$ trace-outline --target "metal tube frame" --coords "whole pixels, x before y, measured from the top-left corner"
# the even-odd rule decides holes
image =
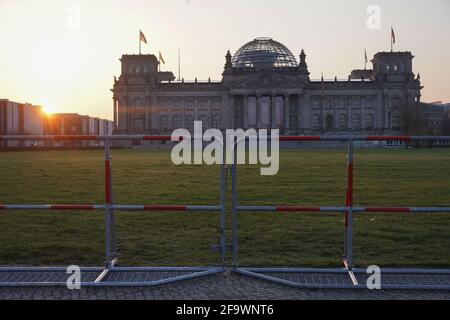
[[[297,137],[280,137],[280,141],[348,141],[347,170],[347,180],[346,203],[345,207],[313,207],[291,206],[239,206],[237,186],[237,156],[236,147],[234,151],[234,162],[232,168],[232,227],[233,249],[233,267],[232,271],[242,275],[248,276],[303,289],[367,289],[367,285],[358,283],[357,275],[366,274],[366,270],[361,268],[354,268],[353,263],[353,212],[381,212],[404,213],[439,212],[450,212],[450,207],[354,207],[353,198],[353,179],[354,141],[402,141],[406,142],[443,140],[450,141],[449,137],[373,136],[299,136]],[[344,254],[343,259],[344,268],[273,268],[261,267],[257,268],[239,267],[238,254],[238,215],[240,211],[245,212],[339,212],[345,214]],[[349,284],[305,284],[292,281],[265,274],[263,273],[298,274],[347,274],[349,279]],[[381,268],[381,274],[402,274],[415,275],[419,274],[450,275],[450,269],[388,268]],[[450,290],[450,285],[404,285],[382,284],[381,289],[390,289]]]
[[[105,267],[81,267],[81,272],[99,272],[93,282],[81,282],[81,287],[111,287],[132,286],[147,287],[171,283],[219,273],[225,271],[226,239],[226,221],[225,160],[220,166],[220,205],[205,205],[201,206],[191,205],[114,205],[113,189],[112,191],[111,141],[121,140],[169,141],[173,138],[166,136],[0,136],[0,140],[53,140],[57,141],[66,140],[93,140],[104,141],[105,185],[105,204],[83,205],[76,204],[60,205],[0,205],[0,210],[74,210],[78,211],[89,210],[99,211],[104,209],[105,237]],[[220,226],[219,248],[220,254],[220,266],[194,267],[118,267],[119,254],[117,246],[114,210],[127,211],[162,211],[166,212],[189,211],[215,211],[220,212],[219,222]],[[108,274],[119,272],[188,272],[190,274],[178,275],[155,281],[137,281],[111,282],[107,281]],[[21,272],[36,273],[65,273],[67,269],[62,267],[16,267],[0,267],[0,274]],[[52,287],[67,286],[67,282],[31,282],[9,281],[0,283],[0,287]],[[225,158],[225,145],[223,155]]]

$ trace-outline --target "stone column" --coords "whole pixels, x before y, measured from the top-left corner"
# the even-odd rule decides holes
[[[151,124],[151,128],[152,130],[159,129],[158,120],[159,122],[158,111],[157,99],[156,97],[152,95],[150,98],[150,102]]]
[[[273,93],[272,93],[270,97],[271,99],[270,105],[269,120],[269,129],[275,128],[276,126],[275,119],[276,121],[276,103],[277,95]]]
[[[169,98],[168,101],[168,127],[169,129],[173,129],[173,110],[172,110],[174,106],[173,105],[173,98]]]
[[[381,130],[385,129],[385,113],[384,108],[383,97],[382,93],[378,90],[376,97],[375,104],[375,128]]]
[[[346,100],[348,113],[347,118],[347,126],[348,130],[351,130],[352,128],[352,122],[353,124],[352,117],[352,98],[350,95]]]
[[[385,94],[383,94],[383,102],[385,118],[384,124],[384,128],[388,130],[390,130],[389,115],[389,95]]]
[[[261,94],[257,93],[256,98],[256,129],[259,129],[261,124],[260,122],[261,120],[261,112],[260,107],[261,109]]]
[[[362,96],[361,99],[361,129],[364,130],[366,129],[366,96]]]
[[[311,123],[311,100],[309,94],[305,94],[300,98],[299,96],[299,110],[298,115],[300,127],[299,129],[310,131],[312,126]]]
[[[236,128],[235,109],[235,98],[232,94],[229,99],[230,103],[229,102],[230,108],[230,128]]]
[[[144,130],[147,131],[151,131],[152,129],[151,122],[150,124],[151,118],[150,108],[151,104],[151,98],[148,94],[145,99],[144,110],[144,122],[145,120],[144,126]]]
[[[113,97],[113,112],[114,126],[114,130],[117,130],[118,128],[118,113],[117,98],[115,97]]]
[[[284,96],[283,115],[283,129],[289,130],[290,128],[290,96],[289,94],[285,94]]]
[[[124,128],[127,133],[131,132],[131,108],[129,98],[127,95],[124,100],[125,100],[125,120],[126,118],[125,128]]]
[[[207,128],[213,127],[212,126],[212,99],[210,96],[208,99],[208,121]],[[217,129],[219,128],[215,128],[213,129]]]
[[[338,104],[338,100],[336,96],[333,96],[334,112],[334,117],[333,115],[334,123],[334,130],[338,130],[339,128],[339,117]]]
[[[248,94],[244,94],[243,97],[244,100],[243,104],[243,116],[244,128],[242,129],[247,129],[248,127]]]
[[[229,94],[227,92],[223,92],[225,93],[222,93],[222,98],[220,102],[219,108],[220,122],[220,129],[232,128],[232,108]]]

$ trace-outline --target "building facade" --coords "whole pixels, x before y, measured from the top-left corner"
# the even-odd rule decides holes
[[[42,111],[42,107],[26,103],[19,103],[5,99],[0,99],[0,135],[40,135],[44,134],[44,114]],[[37,141],[25,141],[21,142],[15,141],[10,141],[8,142],[4,141],[0,142],[0,146],[33,146],[41,143]]]
[[[241,47],[233,56],[227,52],[222,81],[177,81],[171,72],[158,72],[158,59],[153,55],[123,55],[121,59],[122,69],[120,77],[115,79],[113,89],[114,121],[115,133],[130,134],[169,134],[176,128],[193,129],[195,120],[202,120],[204,129],[213,128],[225,129],[232,128],[279,129],[284,134],[401,134],[404,110],[420,102],[421,90],[420,78],[413,73],[413,55],[409,52],[379,52],[372,58],[373,70],[353,70],[346,80],[311,80],[305,52],[301,52],[298,62],[292,53],[284,45],[269,38],[258,38]]]
[[[46,117],[45,128],[46,134],[57,135],[112,135],[113,131],[113,121],[93,117],[86,115],[82,115],[75,113],[55,113]],[[98,146],[103,144],[102,142],[94,141],[74,141],[66,142],[68,141],[60,143],[64,145],[79,146]]]

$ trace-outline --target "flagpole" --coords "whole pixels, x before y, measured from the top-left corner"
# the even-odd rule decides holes
[[[367,52],[365,48],[364,64],[364,70],[366,70],[367,64]]]
[[[393,52],[393,29],[391,26],[391,52]]]
[[[181,81],[181,51],[179,48],[178,53],[178,81]]]

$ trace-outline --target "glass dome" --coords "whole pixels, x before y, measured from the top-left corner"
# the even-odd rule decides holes
[[[274,68],[297,67],[297,62],[294,56],[288,48],[282,44],[269,38],[259,38],[247,43],[240,48],[233,57],[232,60],[233,67],[238,68]]]

